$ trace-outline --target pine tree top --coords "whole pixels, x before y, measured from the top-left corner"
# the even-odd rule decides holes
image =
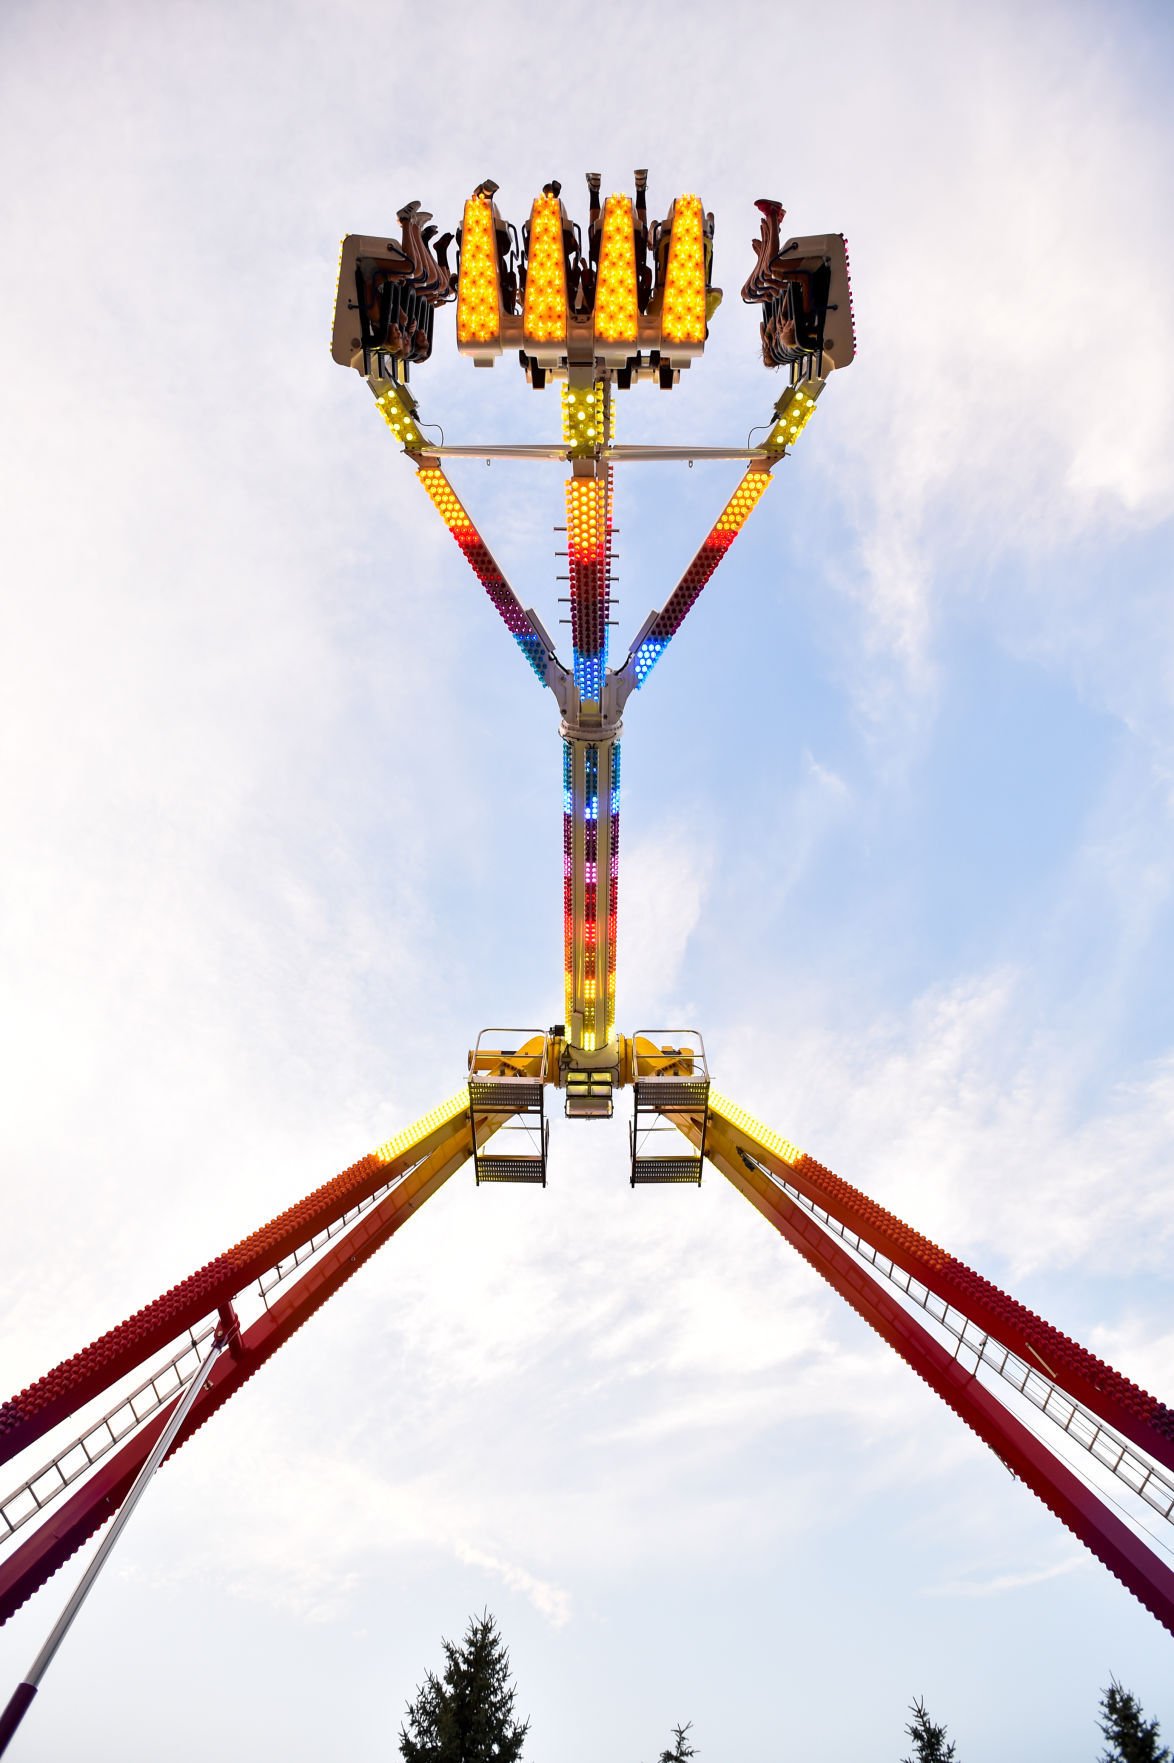
[[[686,1763],[697,1754],[696,1748],[687,1737],[693,1723],[688,1723],[674,1727],[674,1746],[661,1752],[658,1763]]]
[[[1137,1698],[1112,1677],[1108,1688],[1102,1693],[1100,1729],[1107,1742],[1107,1748],[1101,1755],[1100,1763],[1171,1763],[1170,1749],[1159,1745],[1159,1729],[1157,1721],[1146,1721]]]
[[[446,1662],[440,1680],[430,1671],[407,1710],[398,1740],[403,1763],[518,1763],[530,1724],[513,1719],[517,1691],[510,1678],[509,1655],[493,1617],[485,1610],[480,1617],[471,1617],[461,1643],[441,1639]]]
[[[913,1756],[902,1759],[902,1763],[954,1763],[956,1748],[953,1742],[947,1742],[947,1730],[945,1726],[934,1723],[928,1715],[923,1698],[919,1698],[909,1706],[913,1718],[905,1730],[913,1744]]]

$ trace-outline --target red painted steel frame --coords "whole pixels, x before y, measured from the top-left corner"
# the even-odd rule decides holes
[[[761,1170],[746,1167],[738,1153],[738,1140],[756,1158],[766,1161],[770,1153],[727,1121],[710,1114],[706,1130],[705,1155],[829,1283],[999,1457],[1174,1635],[1174,1575],[1119,1517],[969,1371],[814,1218]],[[832,1207],[821,1204],[876,1248],[876,1237],[851,1224],[842,1206]],[[787,1164],[779,1175],[800,1188],[794,1168]],[[687,1123],[689,1136],[699,1143],[700,1120]],[[842,1181],[839,1189],[865,1199]],[[930,1287],[944,1296],[939,1278]],[[954,1302],[961,1311],[974,1315],[969,1306]],[[1006,1346],[1005,1335],[994,1334]]]
[[[468,1159],[469,1149],[466,1115],[464,1146],[456,1150],[442,1146],[414,1174],[410,1192],[403,1185],[379,1201],[331,1245],[328,1251],[241,1336],[239,1347],[218,1362],[172,1447],[173,1452],[207,1421],[438,1188]],[[154,1416],[0,1564],[0,1625],[6,1620],[118,1510],[138,1471],[167,1422],[174,1401]],[[478,1142],[497,1129],[478,1120]]]
[[[1041,1367],[1048,1377],[1108,1424],[1168,1468],[1174,1471],[1174,1411],[969,1267],[802,1151],[793,1162],[779,1157],[767,1141],[756,1142],[748,1129],[740,1137],[758,1159],[904,1270],[933,1290],[1001,1343]],[[737,1139],[737,1119],[722,1121],[723,1098],[709,1116]]]
[[[385,1162],[375,1153],[369,1154],[48,1373],[0,1407],[0,1464],[8,1460],[212,1313],[317,1234],[457,1132],[468,1136],[467,1114],[442,1123],[413,1142],[401,1155]]]

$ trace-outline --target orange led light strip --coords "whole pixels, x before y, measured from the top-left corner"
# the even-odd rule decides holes
[[[608,555],[611,468],[600,478],[572,478],[565,483],[574,673],[579,692],[585,700],[600,701],[606,664],[609,608]]]
[[[544,192],[532,204],[522,331],[527,341],[540,344],[565,342],[567,331],[567,295],[561,203],[556,195]]]
[[[457,309],[457,336],[459,345],[497,342],[500,337],[500,288],[497,249],[492,202],[488,196],[474,196],[465,203],[463,215]]]
[[[697,195],[684,195],[676,198],[673,211],[662,313],[662,338],[665,343],[704,344],[706,333],[706,284],[703,211],[700,199]]]
[[[637,284],[633,212],[631,200],[624,195],[611,195],[605,203],[594,307],[594,332],[597,339],[606,342],[635,343],[637,336]]]

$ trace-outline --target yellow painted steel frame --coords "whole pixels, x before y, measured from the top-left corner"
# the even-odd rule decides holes
[[[469,1093],[466,1085],[460,1091],[376,1148],[372,1157],[381,1170],[381,1180],[388,1180],[387,1170],[409,1170],[395,1191],[397,1212],[407,1216],[428,1198],[473,1155],[469,1126]],[[498,1129],[501,1122],[489,1114],[474,1117],[478,1147],[489,1140]]]
[[[705,1123],[705,1157],[746,1198],[772,1222],[776,1222],[779,1212],[778,1189],[769,1179],[748,1170],[739,1153],[740,1146],[769,1167],[777,1168],[786,1179],[793,1180],[795,1167],[805,1159],[798,1147],[749,1114],[711,1087],[709,1094],[708,1118]],[[701,1142],[703,1120],[698,1112],[692,1115],[675,1117],[682,1131],[698,1146]]]

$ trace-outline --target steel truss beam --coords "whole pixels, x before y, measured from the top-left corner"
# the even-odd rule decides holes
[[[783,1181],[967,1317],[1002,1345],[1025,1353],[1042,1366],[1052,1381],[1165,1465],[1174,1461],[1174,1413],[976,1273],[712,1089],[707,1116],[677,1117],[682,1130],[697,1145],[705,1129],[705,1156],[731,1183],[1107,1567],[1174,1634],[1174,1574],[1111,1508],[1028,1428],[865,1267],[809,1209],[783,1190]]]
[[[351,1224],[253,1324],[242,1331],[214,1369],[177,1436],[174,1452],[414,1214],[472,1154],[467,1090],[452,1099],[125,1322],[4,1405],[7,1428],[4,1456],[14,1455],[173,1340],[217,1309],[230,1312],[232,1301],[284,1257],[293,1255],[399,1173],[395,1186]],[[57,1504],[0,1564],[0,1625],[5,1621],[118,1510],[183,1392],[155,1413],[75,1491]],[[477,1113],[473,1124],[479,1146],[497,1131],[500,1120]]]

